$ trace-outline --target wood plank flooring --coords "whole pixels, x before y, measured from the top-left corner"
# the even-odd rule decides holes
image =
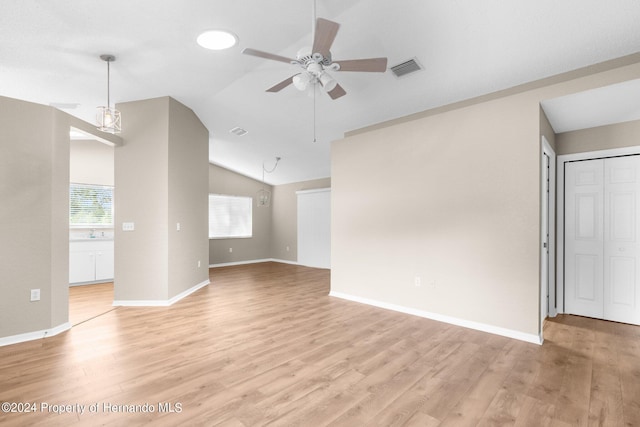
[[[89,285],[73,286],[69,288],[69,322],[74,326],[106,313],[116,308],[112,306],[113,300],[113,282],[94,284]]]
[[[0,402],[36,403],[36,413],[0,413],[0,426],[136,425],[271,426],[297,425],[302,426],[592,426],[640,426],[640,327],[565,315],[546,322],[543,347],[416,317],[328,297],[330,271],[273,263],[210,269],[212,284],[168,308],[120,307],[82,322],[67,332],[47,339],[0,347]],[[84,412],[53,413],[53,405],[86,405]]]

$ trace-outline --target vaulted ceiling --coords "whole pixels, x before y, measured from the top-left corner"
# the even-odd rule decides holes
[[[389,67],[415,57],[424,69],[399,79],[391,73],[363,73],[337,72],[333,75],[348,94],[334,101],[321,91],[314,96],[290,86],[275,94],[264,90],[297,72],[295,66],[241,54],[242,49],[249,47],[292,58],[300,48],[311,45],[313,0],[113,0],[106,2],[79,0],[0,0],[0,95],[53,105],[90,122],[94,121],[95,107],[106,102],[106,65],[98,56],[107,52],[117,57],[111,68],[111,102],[123,102],[169,95],[193,109],[210,131],[210,161],[260,180],[263,162],[272,164],[277,156],[283,158],[276,172],[266,177],[269,183],[280,184],[330,176],[330,142],[343,136],[345,132],[401,116],[485,94],[640,51],[640,2],[633,0],[512,0],[317,0],[317,15],[341,24],[332,49],[333,58],[389,57]],[[238,35],[239,43],[229,50],[208,51],[195,43],[196,37],[207,29],[227,29]],[[240,137],[228,132],[238,126],[249,132]],[[559,112],[576,108],[554,104]],[[560,112],[554,126],[564,126]]]

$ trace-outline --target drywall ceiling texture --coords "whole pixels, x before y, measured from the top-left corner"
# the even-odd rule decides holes
[[[95,107],[106,102],[106,67],[98,55],[109,52],[118,58],[111,66],[111,101],[117,103],[170,95],[194,110],[210,132],[210,161],[259,180],[262,161],[281,155],[280,174],[267,177],[270,184],[279,185],[330,176],[330,141],[342,138],[345,132],[539,79],[637,52],[640,45],[640,3],[636,0],[577,0],[447,1],[317,0],[317,15],[341,24],[331,51],[336,60],[386,56],[392,66],[416,56],[425,70],[400,79],[389,73],[332,72],[348,95],[334,101],[320,91],[315,103],[317,143],[313,143],[313,98],[291,86],[275,94],[264,90],[300,71],[294,65],[241,54],[247,46],[292,58],[299,49],[312,44],[312,0],[215,0],[166,1],[148,0],[111,0],[106,8],[102,2],[81,0],[4,0],[0,16],[0,94],[44,104],[54,103],[89,122],[94,121]],[[194,43],[200,32],[214,28],[230,29],[239,37],[238,45],[226,51],[208,51]],[[228,131],[239,125],[250,132],[239,138]]]
[[[500,329],[508,335],[535,342],[540,335],[540,168],[541,144],[540,101],[630,79],[640,74],[640,63],[617,67],[612,62],[611,69],[571,80],[559,81],[544,87],[435,114],[426,113],[414,120],[354,134],[332,144],[332,292],[463,320]],[[415,276],[421,277],[422,286],[415,286]]]

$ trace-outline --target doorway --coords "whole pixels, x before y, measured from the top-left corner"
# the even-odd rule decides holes
[[[555,221],[556,205],[555,201],[556,193],[556,155],[547,139],[542,135],[541,140],[542,153],[541,158],[541,220],[540,275],[540,333],[541,338],[544,321],[547,317],[555,317],[557,313],[556,306],[555,257],[555,236],[556,232]]]
[[[114,251],[113,193],[114,183],[114,146],[106,143],[98,137],[84,131],[70,127],[69,196],[69,322],[73,327],[113,309]]]

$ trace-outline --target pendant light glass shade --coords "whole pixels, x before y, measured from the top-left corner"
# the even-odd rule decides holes
[[[121,132],[121,114],[118,110],[103,106],[99,106],[101,107],[97,107],[97,115],[96,119],[98,127],[98,130],[105,132],[113,133],[117,133]]]
[[[271,199],[271,192],[264,188],[265,183],[264,176],[265,172],[270,173],[274,172],[278,164],[281,159],[280,157],[276,157],[276,161],[272,169],[267,170],[263,161],[262,168],[262,181],[263,187],[256,193],[256,203],[257,207],[269,207]]]
[[[271,192],[263,188],[257,192],[257,207],[269,207],[270,205],[271,196]]]
[[[115,61],[115,56],[111,55],[101,55],[100,58],[107,63],[107,102],[106,106],[97,107],[97,112],[96,119],[98,130],[115,134],[121,132],[121,115],[119,111],[114,108],[111,108],[110,103],[110,62]]]

